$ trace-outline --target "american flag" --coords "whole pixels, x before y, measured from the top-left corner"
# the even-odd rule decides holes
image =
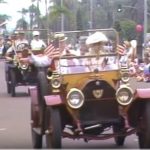
[[[54,44],[49,44],[45,50],[44,49],[44,54],[48,56],[49,57],[55,57],[59,56],[60,53],[58,48],[57,50],[53,45]]]

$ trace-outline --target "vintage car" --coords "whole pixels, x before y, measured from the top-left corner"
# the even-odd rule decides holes
[[[36,55],[41,54],[39,55],[43,54],[45,46],[40,49],[37,49],[38,47],[35,47],[36,49],[32,49],[32,47],[30,42],[35,35],[35,33],[39,35],[41,32],[41,37],[43,41],[47,42],[47,30],[43,29],[29,30],[25,30],[25,31],[20,29],[15,31],[13,37],[15,41],[16,35],[16,34],[21,33],[25,33],[25,35],[30,45],[26,43],[22,43],[16,46],[17,45],[13,42],[12,42],[15,48],[14,51],[8,54],[6,52],[6,55],[10,56],[14,60],[6,59],[5,64],[5,76],[7,88],[7,93],[12,94],[10,95],[14,97],[16,95],[15,88],[15,87],[19,86],[30,85],[36,84],[37,80],[37,72],[38,68],[35,67],[35,66],[28,63],[24,63],[19,60],[18,58],[24,58],[28,57],[28,49],[31,49],[34,54]]]
[[[13,59],[11,61],[6,59],[5,64],[5,76],[7,87],[7,92],[11,94],[12,97],[14,97],[16,96],[16,92],[15,88],[18,86],[32,85],[36,84],[37,80],[36,75],[37,77],[37,69],[34,65],[27,63],[23,63],[19,61],[20,58],[24,58],[28,57],[28,53],[29,45],[25,43],[22,43],[17,46],[16,51],[13,51],[12,54],[10,54]]]
[[[62,148],[62,138],[83,139],[86,143],[90,140],[105,140],[110,138],[114,138],[115,142],[118,146],[123,146],[125,139],[128,135],[137,134],[140,148],[150,148],[150,89],[143,89],[141,88],[133,89],[130,83],[130,79],[127,59],[121,59],[125,61],[121,61],[116,51],[116,47],[119,41],[117,33],[114,29],[106,29],[102,30],[96,30],[65,32],[64,33],[68,38],[66,42],[71,48],[72,53],[63,55],[53,59],[51,66],[45,71],[40,71],[38,74],[38,82],[37,86],[32,86],[29,88],[31,99],[31,118],[32,140],[34,148],[42,148],[42,140],[45,134],[47,148]],[[80,36],[88,36],[95,32],[102,32],[110,39],[103,46],[105,53],[97,55],[90,55],[82,52],[82,56],[76,53],[80,47],[80,41],[78,41]],[[88,51],[88,47],[86,47],[86,51]],[[86,46],[84,41],[83,45]]]

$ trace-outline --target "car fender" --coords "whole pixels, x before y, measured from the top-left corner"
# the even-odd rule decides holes
[[[44,96],[45,102],[47,106],[53,106],[63,104],[63,101],[61,97],[59,96],[61,95],[47,95],[49,96]]]
[[[146,88],[148,89],[136,89],[135,94],[135,98],[142,99],[149,99],[150,101],[150,88]]]

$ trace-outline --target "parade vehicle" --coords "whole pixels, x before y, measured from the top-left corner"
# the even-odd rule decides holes
[[[29,48],[27,44],[26,43],[22,43],[18,45],[17,49],[20,49],[20,50],[15,51],[15,55],[14,53],[12,57],[13,59],[10,61],[6,61],[7,70],[5,74],[6,75],[7,91],[7,92],[11,94],[12,97],[14,97],[16,96],[16,92],[15,88],[18,86],[20,86],[31,85],[36,84],[37,80],[36,81],[37,70],[34,66],[34,65],[28,63],[24,63],[20,62],[19,58],[24,58],[28,57],[28,48]],[[21,49],[20,48],[21,46]]]
[[[25,43],[21,43],[16,46],[14,46],[13,51],[8,54],[11,59],[6,59],[5,62],[5,76],[7,88],[7,93],[11,94],[12,97],[15,97],[16,95],[16,87],[20,86],[33,85],[37,83],[37,70],[38,70],[33,64],[29,63],[24,63],[20,61],[20,58],[27,58],[29,54],[29,50],[31,49],[30,44]],[[41,54],[43,54],[43,50],[36,50],[32,52],[36,55]],[[30,30],[28,31],[22,31],[27,34],[27,33],[32,32],[30,33],[34,32]],[[21,32],[19,29],[18,32]]]
[[[76,53],[79,46],[78,43],[79,36],[88,36],[95,32],[103,32],[108,38],[108,42],[103,45],[105,53],[97,55],[92,55],[84,53],[83,55],[71,54],[65,54],[53,59],[51,66],[47,70],[46,72],[42,71],[38,72],[38,82],[37,86],[32,86],[29,88],[31,99],[31,120],[32,142],[34,148],[42,148],[42,140],[45,135],[46,139],[46,144],[47,148],[62,148],[62,138],[79,139],[83,139],[86,143],[90,140],[105,140],[113,137],[115,142],[118,146],[123,146],[128,135],[137,134],[140,148],[150,148],[150,88],[140,88],[134,89],[130,83],[130,78],[128,64],[125,60],[121,62],[119,57],[116,51],[116,47],[118,43],[118,36],[115,30],[111,29],[105,29],[103,30],[73,31],[65,32],[64,33],[67,37],[67,44],[71,44],[72,49],[74,48]]]

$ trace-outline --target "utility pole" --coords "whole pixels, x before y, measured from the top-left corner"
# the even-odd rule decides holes
[[[93,27],[93,0],[90,0],[90,19],[89,26],[91,30]]]
[[[47,32],[47,44],[49,44],[49,20],[48,9],[47,0],[45,0],[45,4],[46,14],[46,22],[47,26],[46,24]]]
[[[146,40],[147,30],[147,19],[148,11],[147,4],[147,0],[144,0],[144,46],[146,44]]]
[[[61,13],[61,31],[64,31],[64,15],[65,14]],[[61,0],[61,8],[63,8],[63,4],[64,6],[63,1],[63,0]]]
[[[137,56],[139,60],[142,60],[143,54],[143,50],[144,36],[144,31],[143,31],[145,27],[144,26],[144,0],[137,0],[137,2],[135,6],[137,10],[137,26],[141,26],[142,28],[139,32],[137,29],[137,34],[136,38],[137,42]]]
[[[39,4],[40,0],[37,0],[37,7],[38,11],[37,18],[37,23],[39,29],[40,21],[40,16],[39,15],[40,11]]]

